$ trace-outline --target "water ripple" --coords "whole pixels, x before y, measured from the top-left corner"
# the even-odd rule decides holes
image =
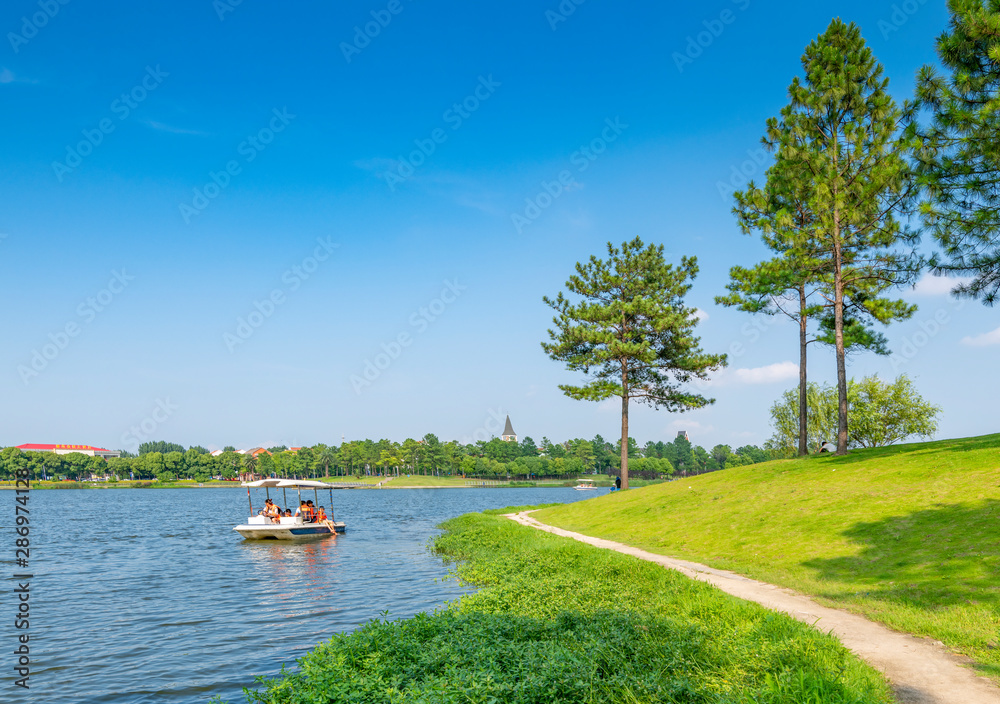
[[[348,523],[348,533],[337,537],[294,543],[244,541],[230,529],[245,519],[246,493],[231,489],[194,490],[84,490],[38,491],[32,493],[32,559],[31,644],[32,672],[30,693],[6,688],[2,701],[15,703],[46,701],[123,704],[204,702],[217,693],[236,704],[255,675],[273,676],[334,633],[348,631],[387,611],[392,619],[436,608],[464,592],[454,580],[442,580],[449,568],[427,548],[439,522],[462,513],[519,504],[577,500],[584,497],[570,489],[340,491],[335,494],[336,516]],[[12,562],[0,559],[8,575]]]

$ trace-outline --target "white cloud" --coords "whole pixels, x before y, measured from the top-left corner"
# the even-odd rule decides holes
[[[962,339],[961,342],[966,345],[978,347],[996,345],[1000,345],[1000,327],[992,331],[976,336],[969,336]]]
[[[936,276],[931,273],[926,273],[915,283],[912,289],[912,294],[920,296],[942,296],[949,295],[953,288],[958,285],[970,282],[971,278],[961,277],[954,277]]]
[[[695,310],[694,317],[699,321],[697,322],[702,322],[709,319],[709,314],[705,311],[699,308]]]
[[[742,383],[749,384],[769,384],[797,378],[799,371],[799,366],[790,360],[761,367],[736,369],[734,373],[737,380]]]
[[[709,381],[696,380],[692,382],[692,386],[700,392],[704,392],[721,387],[727,387],[736,384],[758,385],[776,383],[797,378],[799,369],[797,363],[786,361],[756,368],[724,368],[711,373]]]

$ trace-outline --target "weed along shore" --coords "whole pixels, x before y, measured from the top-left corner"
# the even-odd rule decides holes
[[[247,701],[277,704],[322,701],[380,703],[427,702],[502,702],[506,704],[605,703],[806,704],[889,704],[894,701],[886,680],[832,637],[789,617],[732,597],[714,588],[631,556],[589,546],[514,523],[502,515],[527,507],[460,516],[445,523],[434,549],[455,563],[454,575],[479,589],[438,611],[400,620],[375,620],[352,633],[337,635],[320,645],[274,679],[259,678],[255,690],[247,690]]]

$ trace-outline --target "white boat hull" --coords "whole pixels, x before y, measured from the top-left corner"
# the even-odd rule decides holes
[[[246,539],[267,540],[292,540],[328,536],[334,533],[329,526],[303,523],[289,523],[287,524],[245,524],[237,526],[233,529]],[[333,524],[336,533],[345,533],[346,525],[342,522],[337,522]]]

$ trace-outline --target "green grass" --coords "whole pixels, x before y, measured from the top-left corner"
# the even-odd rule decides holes
[[[318,479],[320,481],[336,484],[342,484],[346,483],[355,484],[369,484],[374,485],[384,480],[384,477],[372,476],[363,476],[359,477],[338,475],[339,476],[329,476]]]
[[[410,475],[410,476],[401,475],[384,484],[385,488],[439,487],[464,487],[466,480],[459,476]]]
[[[351,634],[336,635],[299,660],[300,668],[257,683],[262,689],[248,693],[248,701],[281,704],[325,702],[390,703],[449,702],[475,704],[643,703],[728,704],[886,704],[892,700],[882,676],[847,652],[835,639],[788,617],[728,596],[709,586],[632,557],[592,547],[527,528],[495,515],[470,514],[448,522],[435,547],[448,557],[461,561],[456,570],[461,579],[482,587],[441,612],[398,621],[375,620]]]
[[[726,569],[813,595],[825,604],[854,611],[903,632],[934,638],[974,660],[978,671],[1000,682],[1000,435],[856,451],[844,457],[824,455],[744,467],[544,510],[534,516],[545,523]]]

